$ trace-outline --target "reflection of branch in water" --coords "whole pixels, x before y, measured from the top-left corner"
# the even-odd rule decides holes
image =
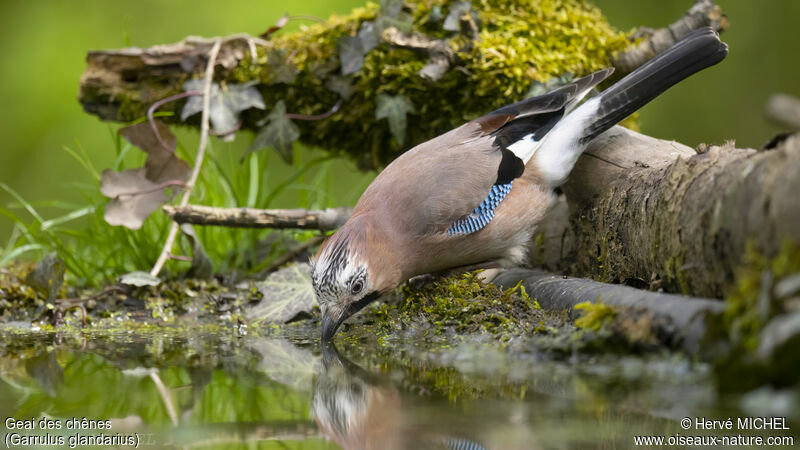
[[[177,416],[172,400],[171,394],[167,387],[163,383],[155,369],[150,372],[150,377],[153,381],[157,388],[161,396],[162,400],[164,404],[173,426],[178,426],[178,420]]]
[[[482,450],[483,446],[469,439],[456,438],[443,434],[437,423],[422,425],[415,424],[414,410],[404,407],[400,393],[392,384],[358,366],[340,355],[332,342],[323,345],[323,367],[316,379],[311,404],[311,411],[321,431],[345,449],[464,448]]]

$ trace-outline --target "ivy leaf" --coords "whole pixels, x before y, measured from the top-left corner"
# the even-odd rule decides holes
[[[57,257],[57,252],[52,252],[45,256],[26,277],[25,283],[43,294],[47,297],[47,302],[51,302],[55,299],[64,280],[65,270],[65,265],[63,261]]]
[[[58,396],[64,385],[64,370],[58,361],[56,351],[47,351],[38,354],[25,360],[25,370],[39,385],[46,394],[54,398]]]
[[[363,21],[356,36],[344,36],[339,39],[338,44],[339,61],[342,75],[348,75],[358,72],[363,66],[365,55],[380,44],[383,31],[390,27],[395,27],[404,32],[410,32],[413,25],[413,15],[402,11],[403,5],[403,0],[381,0],[379,15],[374,21]]]
[[[380,0],[380,14],[385,16],[392,17],[396,17],[401,12],[403,5],[403,0]]]
[[[210,93],[209,116],[213,129],[217,132],[222,133],[229,132],[238,126],[241,112],[249,108],[266,109],[262,96],[255,86],[257,82],[253,81],[242,84],[227,84],[223,90],[218,83],[212,83]],[[193,96],[188,99],[181,112],[181,120],[184,121],[189,117],[202,111],[202,96]],[[204,86],[204,80],[196,79],[185,82],[183,86],[184,91],[202,91]]]
[[[378,45],[380,36],[376,34],[375,24],[371,21],[366,21],[362,23],[358,33],[358,38],[361,44],[361,50],[362,54],[365,54],[374,48]]]
[[[168,148],[164,148],[156,137],[149,122],[145,122],[135,125],[121,128],[118,133],[135,146],[147,154],[147,159],[145,163],[145,178],[158,184],[169,181],[186,181],[190,174],[191,170],[187,162],[177,157],[175,150],[177,146],[176,138],[168,126],[159,120],[155,120],[158,131]]]
[[[268,122],[261,130],[256,137],[250,147],[249,151],[253,151],[268,147],[275,149],[287,163],[291,163],[293,159],[293,142],[298,139],[300,135],[299,129],[291,120],[286,117],[286,109],[283,100],[279,100],[275,105],[267,118]]]
[[[261,355],[259,367],[270,379],[290,387],[295,391],[310,392],[313,385],[313,377],[317,373],[319,361],[308,348],[301,348],[284,339],[271,338],[255,340],[250,347]]]
[[[309,314],[316,303],[310,275],[310,266],[306,263],[299,263],[279,270],[269,275],[264,281],[257,284],[257,288],[262,295],[262,300],[247,311],[246,315],[249,320],[262,323],[286,323],[301,314]]]
[[[105,209],[104,218],[110,225],[120,225],[133,229],[139,229],[147,217],[162,204],[168,200],[167,189],[172,186],[179,185],[188,180],[191,172],[189,165],[175,154],[177,143],[168,126],[157,120],[156,126],[167,148],[160,143],[153,132],[150,123],[146,122],[120,129],[119,134],[148,155],[144,167],[117,172],[107,169],[102,173],[100,185],[101,194],[111,199]]]
[[[401,11],[397,16],[379,15],[375,20],[375,29],[379,38],[384,30],[390,27],[394,27],[403,32],[411,32],[413,27],[413,15]]]
[[[339,56],[341,67],[341,71],[342,75],[349,75],[359,71],[363,67],[364,59],[364,53],[362,42],[358,37],[352,36],[342,36],[338,42]]]
[[[325,86],[330,90],[340,95],[343,99],[347,99],[351,96],[354,91],[352,84],[352,79],[348,77],[340,76],[332,76],[328,81]]]
[[[332,55],[329,59],[322,61],[316,60],[309,62],[308,67],[308,71],[313,78],[321,79],[326,77],[326,76],[340,67],[340,63],[336,55]]]
[[[100,189],[102,194],[111,199],[106,206],[104,218],[110,225],[121,225],[134,230],[140,229],[145,219],[154,211],[169,199],[164,188],[159,187],[159,183],[155,183],[147,179],[145,167],[117,172],[107,169],[101,174]]]
[[[457,1],[450,6],[449,12],[444,21],[443,28],[448,31],[460,31],[460,19],[464,13],[472,11],[471,1],[466,0],[464,1]]]
[[[157,286],[161,284],[161,280],[147,272],[139,271],[133,271],[135,272],[130,272],[123,275],[119,278],[119,283],[122,284],[136,287],[149,286]]]
[[[155,118],[156,127],[167,148],[164,148],[152,131],[151,123],[147,122],[125,127],[119,129],[118,133],[131,143],[132,145],[141,149],[149,154],[156,150],[170,152],[174,152],[177,146],[177,141],[169,126]]]
[[[268,54],[267,64],[269,69],[269,74],[270,78],[269,85],[281,83],[288,84],[293,84],[299,72],[298,67],[291,62],[287,63],[287,54],[286,50],[273,48]]]
[[[441,5],[434,5],[431,10],[428,21],[430,23],[435,23],[441,21],[444,17]]]
[[[405,140],[407,121],[406,115],[415,113],[416,111],[414,106],[410,99],[404,95],[391,96],[384,94],[378,94],[376,101],[376,106],[375,115],[376,119],[388,119],[390,129],[398,144],[402,146]]]
[[[192,259],[190,268],[187,273],[187,277],[191,278],[208,279],[213,275],[213,265],[191,224],[185,223],[180,226],[182,236],[186,237],[192,247]]]

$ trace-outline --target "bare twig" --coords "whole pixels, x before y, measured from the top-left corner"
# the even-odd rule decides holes
[[[180,204],[181,207],[187,205],[200,171],[203,161],[208,138],[209,124],[210,95],[215,63],[222,41],[218,38],[210,50],[205,75],[205,79],[203,93],[203,106],[201,120],[201,132],[200,141],[194,167],[185,188]],[[176,238],[179,228],[179,224],[173,221],[163,249],[158,259],[150,273],[153,276],[157,276],[165,263]]]
[[[619,73],[626,74],[631,72],[656,55],[680,40],[692,31],[705,26],[710,26],[718,32],[723,31],[729,26],[727,18],[719,6],[715,4],[713,0],[695,0],[693,6],[679,19],[667,27],[647,32],[648,36],[638,45],[616,55],[612,60],[612,64]]]
[[[192,261],[192,258],[188,256],[182,255],[177,255],[170,252],[169,254],[168,252],[168,258],[172,260],[184,261],[188,261],[188,262]]]
[[[342,208],[318,210],[294,209],[272,209],[268,210],[251,208],[222,208],[194,205],[188,205],[176,206],[166,205],[161,208],[176,223],[190,223],[196,225],[212,225],[247,228],[304,229],[327,231],[336,229],[346,221],[352,210],[348,208]]]
[[[82,327],[86,327],[87,313],[85,306],[81,304],[78,304],[65,309],[64,312],[66,312],[70,310],[70,309],[77,308],[81,311],[82,315]]]
[[[167,103],[191,96],[202,95],[202,93],[197,91],[188,91],[166,97],[155,102],[147,109],[147,117],[153,132],[160,144],[168,151],[173,151],[164,140],[159,133],[154,117],[154,112],[160,107]]]

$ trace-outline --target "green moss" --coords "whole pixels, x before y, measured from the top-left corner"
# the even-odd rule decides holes
[[[26,284],[25,280],[27,276],[34,268],[34,264],[29,262],[14,262],[0,269],[0,321],[19,320],[31,319],[36,309],[45,306],[45,296]]]
[[[595,302],[583,302],[574,306],[574,310],[582,311],[581,317],[575,320],[575,324],[578,328],[598,331],[611,323],[618,313],[599,299]]]
[[[544,232],[537,232],[534,237],[534,247],[537,257],[542,258],[544,257],[545,245],[545,237]]]
[[[479,271],[436,281],[420,289],[405,287],[398,291],[399,300],[396,304],[384,305],[365,311],[355,329],[360,336],[364,334],[384,336],[382,343],[388,345],[407,329],[419,337],[434,339],[468,335],[486,335],[497,341],[506,341],[515,337],[532,334],[538,330],[543,331],[549,326],[560,326],[563,322],[561,315],[541,310],[537,301],[530,298],[521,285],[504,290],[493,284],[480,282]],[[448,345],[453,342],[441,342]]]
[[[597,268],[599,271],[599,275],[594,278],[598,281],[605,282],[610,282],[610,271],[608,265],[608,242],[606,237],[603,237],[601,244],[599,253],[597,257]]]
[[[800,272],[800,245],[788,241],[783,243],[780,252],[773,258],[769,258],[758,252],[752,242],[748,242],[743,260],[743,265],[738,272],[734,288],[726,297],[726,309],[723,316],[724,324],[735,345],[739,344],[746,350],[754,350],[758,345],[760,332],[769,317],[763,317],[763,313],[759,313],[759,299],[763,290],[771,293],[772,286],[762,287],[762,274],[766,271],[771,272],[773,285],[785,277]],[[780,311],[782,305],[774,304],[769,306],[767,313],[771,315]]]
[[[452,0],[420,0],[406,3],[413,17],[413,31],[446,40],[458,55],[458,62],[438,81],[432,83],[416,74],[428,62],[425,54],[381,44],[366,54],[362,69],[351,77],[355,93],[343,105],[340,113],[320,121],[297,121],[304,143],[348,156],[367,168],[385,165],[403,151],[494,109],[522,99],[533,84],[568,74],[578,77],[609,66],[612,53],[626,48],[629,42],[625,34],[612,28],[598,9],[586,1],[576,0],[484,0],[472,2],[480,20],[479,40],[473,42],[461,34],[444,31],[441,21],[430,22],[431,10],[439,6],[446,15]],[[341,37],[356,35],[362,23],[378,16],[380,7],[370,3],[344,16],[333,16],[324,24],[317,24],[292,33],[278,33],[270,39],[271,48],[284,50],[299,73],[292,84],[273,83],[266,50],[259,47],[255,61],[246,50],[243,59],[234,69],[218,70],[218,79],[239,83],[257,80],[267,106],[266,111],[250,110],[243,115],[243,128],[255,129],[259,121],[278,101],[283,100],[289,113],[318,114],[328,111],[339,97],[325,86],[331,78],[339,75],[338,42]],[[376,98],[380,94],[405,95],[414,103],[417,112],[408,117],[406,146],[400,147],[393,138],[385,120],[375,121]],[[145,111],[137,98],[119,97],[120,114],[126,121]],[[176,93],[164,90],[165,81],[155,79],[141,82],[149,86],[142,98],[153,99]],[[163,111],[178,110],[182,102],[164,106]],[[180,89],[175,80],[170,80],[169,87]],[[197,67],[193,76],[202,76]]]
[[[666,285],[670,292],[679,292],[685,295],[690,295],[689,277],[684,268],[684,256],[682,252],[681,254],[671,257],[667,260],[662,282],[665,287]]]
[[[142,104],[141,100],[138,96],[121,93],[115,96],[114,100],[119,106],[118,115],[122,120],[129,121],[135,120],[137,118],[145,116],[147,111],[146,106]]]

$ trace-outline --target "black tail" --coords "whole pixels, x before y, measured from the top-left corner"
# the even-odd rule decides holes
[[[588,128],[581,142],[585,143],[607,130],[649,102],[675,84],[697,72],[718,63],[725,58],[728,52],[728,46],[719,40],[717,33],[711,27],[705,27],[692,32],[683,39],[656,56],[616,83],[601,94],[597,120]]]

